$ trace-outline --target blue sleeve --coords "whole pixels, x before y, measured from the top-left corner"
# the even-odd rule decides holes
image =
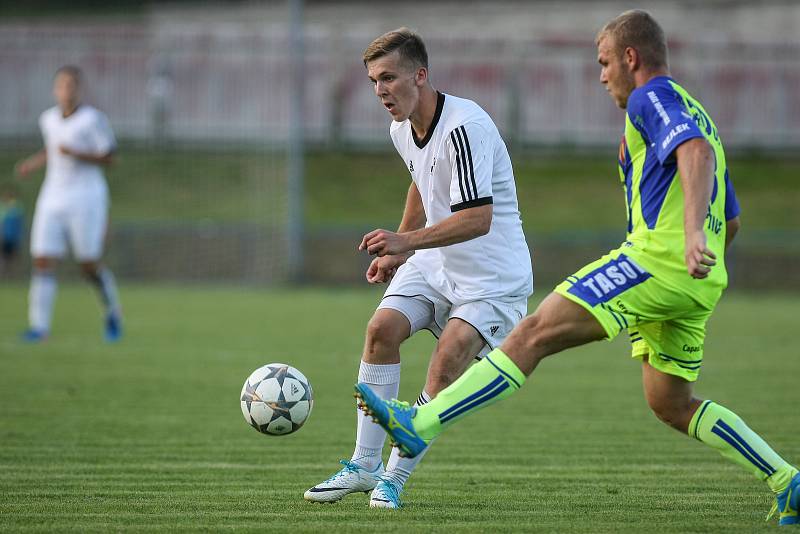
[[[725,178],[726,195],[725,206],[725,217],[726,221],[732,220],[740,214],[740,207],[732,182],[726,169]]]
[[[633,91],[629,98],[627,108],[632,123],[644,134],[648,141],[652,144],[658,158],[662,165],[671,158],[675,149],[684,142],[693,138],[703,138],[703,134],[686,108],[680,95],[670,86],[659,84],[649,84]]]

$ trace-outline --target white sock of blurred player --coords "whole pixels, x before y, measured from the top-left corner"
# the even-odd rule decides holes
[[[403,458],[398,454],[399,448],[393,447],[386,467],[386,471],[384,477],[389,478],[402,488],[413,471],[429,449],[430,443],[422,452],[413,458]],[[429,403],[431,399],[427,392],[423,390],[414,405],[419,406]]]
[[[92,278],[92,282],[96,285],[106,309],[106,313],[118,316],[121,314],[121,310],[117,288],[115,278],[111,270],[104,266],[98,269],[96,276]]]
[[[51,323],[52,315],[57,288],[57,281],[55,275],[52,271],[44,270],[34,270],[31,278],[31,282],[29,290],[29,326],[32,331],[45,334],[49,332]]]
[[[372,472],[382,461],[382,451],[386,436],[385,432],[381,426],[372,422],[371,418],[367,416],[362,411],[357,409],[357,424],[356,445],[351,461]],[[377,394],[386,399],[396,398],[399,392],[400,370],[400,364],[370,364],[361,360],[358,377],[359,382],[368,384]]]

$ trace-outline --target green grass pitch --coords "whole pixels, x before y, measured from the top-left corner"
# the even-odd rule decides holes
[[[549,359],[518,395],[458,424],[439,439],[408,484],[403,511],[369,510],[367,495],[354,495],[333,506],[303,502],[303,491],[331,474],[353,449],[355,410],[352,393],[365,325],[380,295],[380,288],[339,290],[122,286],[128,320],[125,340],[114,347],[101,342],[99,308],[87,286],[65,284],[59,295],[52,339],[42,346],[25,346],[15,339],[25,322],[25,286],[0,285],[0,531],[103,531],[416,532],[750,532],[777,528],[763,522],[771,501],[765,486],[701,445],[656,422],[642,399],[638,365],[628,358],[627,340],[598,343]],[[787,458],[800,463],[798,388],[800,365],[794,340],[798,295],[754,296],[727,294],[710,323],[699,393],[732,407]],[[271,437],[258,434],[243,421],[237,401],[242,382],[254,368],[279,360],[300,368],[312,382],[317,402],[306,426],[291,436]],[[434,340],[425,332],[405,345],[401,397],[416,398]]]

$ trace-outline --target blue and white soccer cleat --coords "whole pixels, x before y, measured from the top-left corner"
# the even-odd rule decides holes
[[[396,483],[388,477],[381,477],[377,485],[371,494],[370,503],[370,507],[377,508],[386,508],[395,509],[403,507],[400,498],[400,494],[403,490],[401,486]]]
[[[339,462],[345,466],[330,478],[304,492],[304,500],[320,503],[330,503],[339,501],[347,494],[360,492],[368,493],[375,488],[384,472],[382,462],[378,465],[374,471],[369,471],[350,461],[343,460]]]
[[[20,339],[24,342],[33,344],[37,343],[41,343],[47,340],[48,336],[47,332],[34,329],[31,328],[25,331],[21,334]]]
[[[786,489],[781,493],[776,495],[776,502],[773,506],[767,518],[768,520],[773,516],[775,512],[779,512],[779,525],[783,526],[788,525],[800,525],[800,473],[796,473]]]
[[[106,341],[111,343],[119,341],[122,336],[122,324],[121,317],[115,313],[110,313],[106,316],[104,333],[104,337]]]
[[[363,383],[358,383],[355,387],[355,395],[359,400],[358,405],[367,415],[372,416],[374,421],[382,426],[389,436],[393,445],[398,447],[400,456],[407,457],[415,457],[427,447],[427,443],[419,436],[413,426],[412,420],[417,411],[416,407],[410,405],[406,402],[402,402],[395,400],[384,400],[374,393],[369,386]]]

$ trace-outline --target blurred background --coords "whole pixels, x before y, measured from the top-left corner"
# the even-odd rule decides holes
[[[183,282],[276,285],[292,282],[315,284],[360,284],[369,258],[355,249],[362,234],[376,227],[395,228],[399,222],[409,178],[388,137],[389,116],[377,102],[361,61],[361,52],[374,37],[404,24],[420,32],[428,44],[433,85],[439,90],[475,100],[494,118],[511,149],[525,230],[533,252],[538,289],[543,290],[624,239],[624,204],[616,168],[616,153],[624,118],[600,85],[593,36],[606,21],[632,5],[615,1],[402,2],[380,5],[368,1],[163,2],[35,1],[0,3],[0,177],[6,215],[15,195],[23,212],[23,243],[17,257],[3,267],[3,279],[24,282],[28,275],[27,238],[42,172],[24,183],[13,179],[13,163],[42,146],[38,115],[52,104],[52,75],[67,62],[84,68],[89,88],[84,100],[107,113],[120,143],[117,161],[107,172],[112,200],[108,261],[122,283]],[[797,208],[800,197],[800,4],[792,1],[709,0],[705,2],[637,2],[662,22],[669,39],[673,75],[710,111],[728,151],[730,171],[742,205],[743,228],[729,259],[733,288],[800,288],[800,215]],[[64,276],[77,276],[68,266]]]

